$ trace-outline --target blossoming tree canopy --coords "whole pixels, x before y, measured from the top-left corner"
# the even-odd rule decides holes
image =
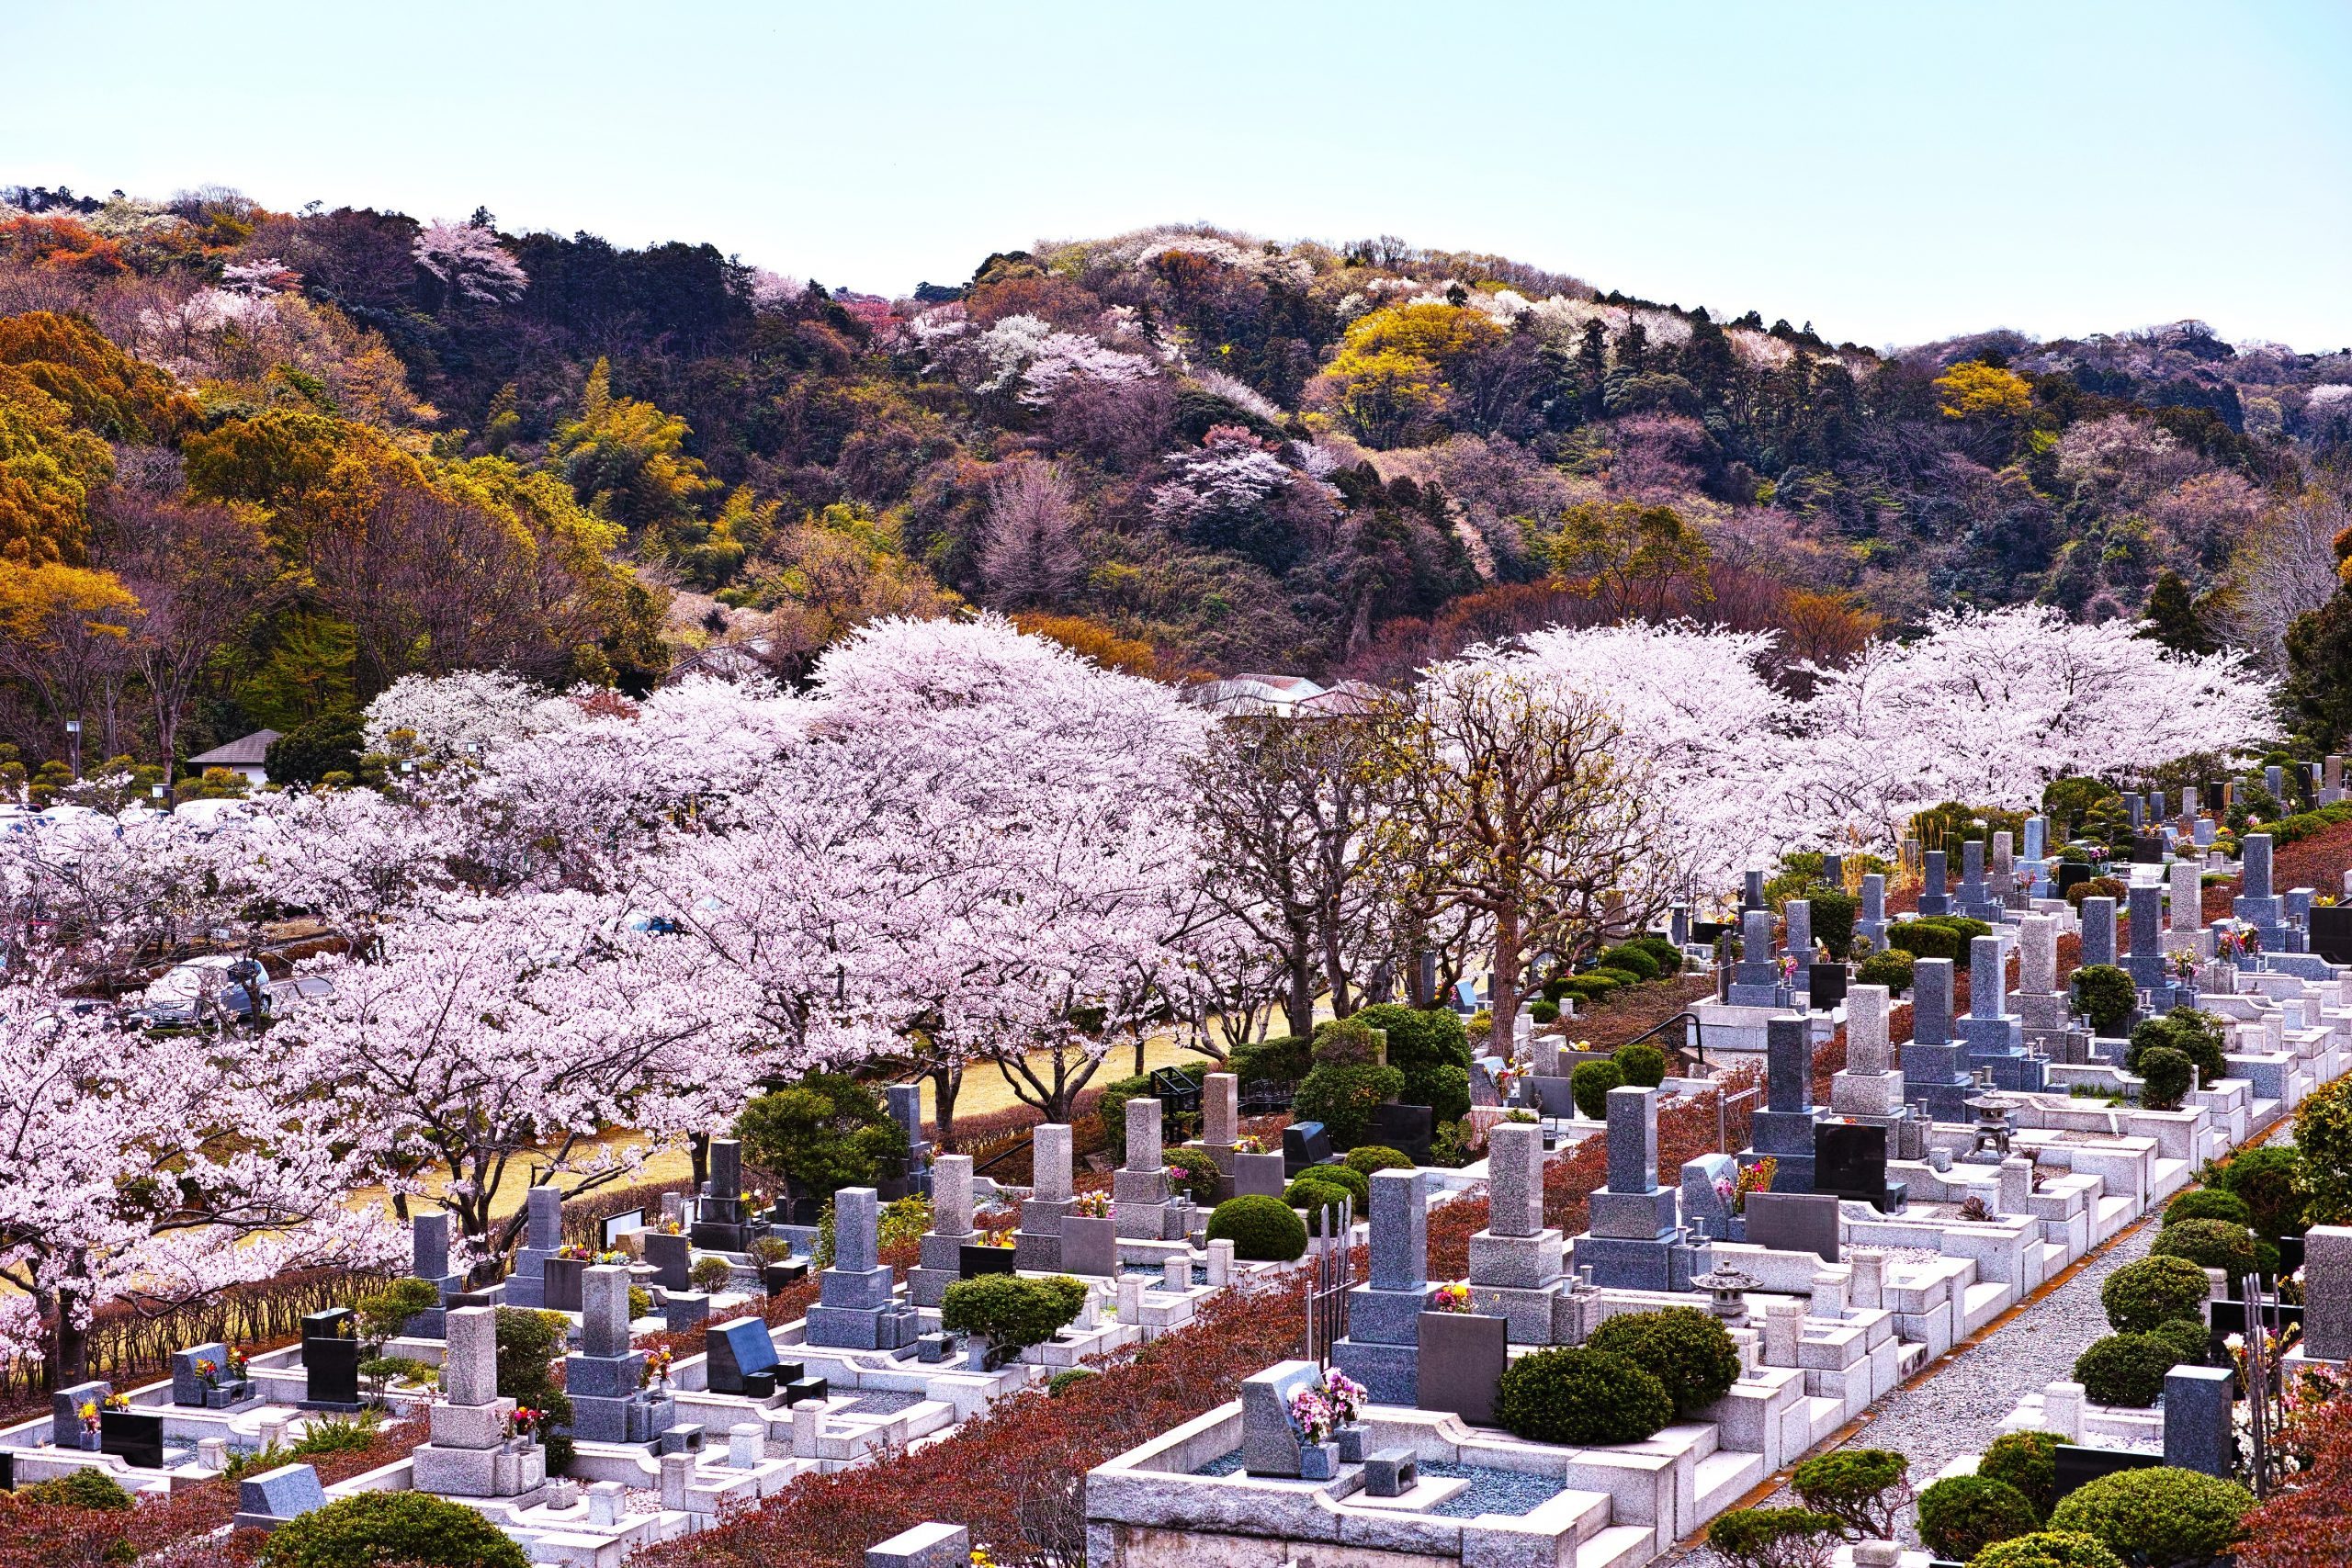
[[[53,1357],[62,1382],[83,1375],[85,1334],[96,1307],[121,1296],[156,1306],[197,1300],[226,1286],[300,1267],[377,1264],[397,1257],[401,1239],[379,1212],[344,1208],[344,1197],[368,1178],[332,1101],[291,1093],[291,1063],[269,1053],[239,1052],[232,1072],[214,1059],[219,1044],[202,1036],[120,1031],[109,1016],[35,979],[0,986],[0,1274],[48,1324],[20,1310],[0,1316],[0,1352]]]

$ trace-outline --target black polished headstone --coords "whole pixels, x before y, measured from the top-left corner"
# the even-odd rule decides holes
[[[1293,1123],[1283,1130],[1285,1177],[1293,1177],[1312,1166],[1328,1162],[1332,1153],[1330,1142],[1323,1124],[1317,1122],[1309,1121]]]
[[[140,1469],[162,1470],[164,1464],[164,1417],[160,1413],[105,1410],[100,1413],[100,1453],[120,1457],[128,1464]]]
[[[1818,1011],[1829,1010],[1845,1002],[1849,978],[1849,971],[1845,964],[1815,964],[1807,966],[1808,998],[1810,1009]]]
[[[1815,1191],[1876,1203],[1886,1194],[1887,1131],[1881,1126],[1824,1122],[1815,1129]]]
[[[2159,1467],[2165,1463],[2161,1455],[2060,1443],[2055,1448],[2055,1483],[2052,1490],[2052,1504],[2091,1481],[2130,1469]]]
[[[2055,896],[2063,898],[2069,889],[2092,878],[2092,869],[2086,863],[2075,862],[2061,862],[2056,865],[2053,885]]]
[[[1429,1164],[1433,1135],[1434,1113],[1431,1106],[1385,1102],[1373,1108],[1367,1143],[1402,1152],[1418,1166]]]

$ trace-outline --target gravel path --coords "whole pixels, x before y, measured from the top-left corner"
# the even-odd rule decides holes
[[[1909,1455],[1914,1489],[1924,1489],[1955,1456],[1983,1451],[2021,1396],[2068,1376],[2079,1353],[2108,1329],[2098,1291],[2113,1270],[2146,1256],[2161,1224],[2161,1205],[2089,1258],[2077,1272],[1971,1348],[1949,1356],[1864,1413],[1864,1424],[1838,1447],[1890,1449]],[[1657,1559],[1667,1568],[1727,1568],[1724,1561],[1699,1544]],[[2292,1139],[2291,1121],[2282,1121],[2244,1146]],[[1784,1484],[1759,1506],[1795,1506],[1800,1500]],[[1906,1546],[1919,1545],[1907,1517],[1901,1530]]]

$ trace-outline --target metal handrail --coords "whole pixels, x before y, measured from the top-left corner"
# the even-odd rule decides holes
[[[1695,1065],[1702,1069],[1708,1066],[1703,1042],[1703,1021],[1694,1012],[1686,1010],[1673,1016],[1625,1043],[1629,1044],[1646,1042],[1679,1023],[1687,1024],[1684,1045],[1677,1050],[1690,1052],[1695,1057]]]

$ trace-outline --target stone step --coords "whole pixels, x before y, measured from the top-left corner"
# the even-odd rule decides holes
[[[1580,1541],[1576,1550],[1575,1568],[1640,1568],[1656,1555],[1656,1532],[1651,1527],[1624,1525],[1609,1527]]]
[[[1762,1454],[1718,1451],[1699,1461],[1694,1473],[1695,1517],[1683,1523],[1684,1532],[1728,1508],[1765,1476]]]

